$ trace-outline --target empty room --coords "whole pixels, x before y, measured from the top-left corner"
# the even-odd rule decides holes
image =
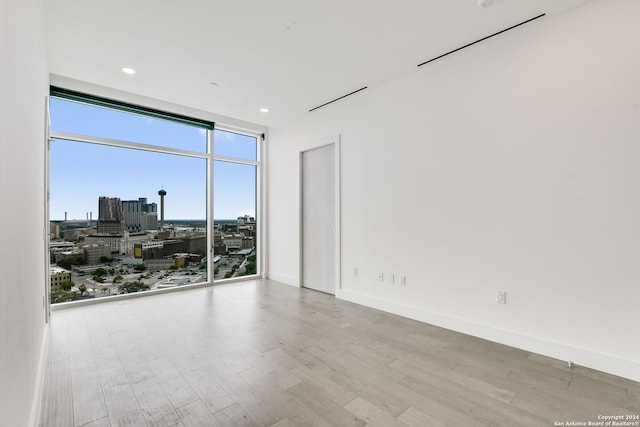
[[[403,2],[367,1],[171,1],[1,0],[0,171],[2,242],[0,294],[0,426],[102,427],[107,426],[640,426],[640,167],[640,2],[633,0],[432,0]]]

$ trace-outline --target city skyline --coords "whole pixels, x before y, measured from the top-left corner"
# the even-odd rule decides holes
[[[140,197],[146,197],[149,203],[161,203],[157,192],[162,189],[167,192],[165,203],[165,219],[202,220],[206,219],[207,181],[206,159],[65,140],[52,139],[50,154],[50,220],[65,220],[65,211],[69,220],[84,220],[90,211],[97,218],[99,196],[116,197],[122,200],[136,200]],[[51,98],[51,128],[55,130],[203,152],[206,146],[206,134],[202,128]],[[214,219],[234,219],[240,216],[256,214],[256,166],[226,162],[216,160],[214,170]],[[256,161],[256,137],[215,130],[216,154]]]
[[[50,220],[57,222],[65,221],[65,213],[67,221],[86,221],[88,218],[95,222],[98,220],[98,211],[99,213],[98,201],[99,197],[119,198],[122,201],[136,200],[139,198],[135,197],[130,199],[121,197],[117,195],[103,195],[95,196],[96,199],[94,209],[83,212],[81,216],[75,216],[70,211],[56,211],[61,213],[60,217],[55,217],[50,211]],[[255,212],[247,210],[247,212],[241,212],[236,215],[224,216],[217,216],[214,214],[214,220],[235,220],[240,217],[247,215],[255,218]],[[184,220],[197,221],[201,220],[205,221],[207,216],[197,217],[173,217],[165,215],[165,221],[167,222]],[[147,197],[149,203],[155,203],[160,207],[160,198],[155,191],[157,200]],[[164,197],[169,197],[169,193]],[[225,212],[230,212],[232,211],[226,210]],[[165,200],[165,205],[168,203]],[[139,197],[146,197],[142,195]]]
[[[85,222],[88,220],[96,224],[99,220],[99,205],[98,208],[94,210],[85,212],[84,217],[71,217],[69,214],[65,221],[64,214],[62,218],[50,218],[50,221],[55,222]],[[248,213],[226,218],[221,217],[217,218],[213,218],[217,221],[235,221],[240,218],[247,216],[255,218],[255,215]],[[165,222],[188,221],[206,221],[206,218],[165,218]],[[100,195],[101,196],[96,196],[98,200],[102,197],[120,199],[121,202],[138,202],[139,198],[129,200],[125,200],[118,196]],[[159,210],[160,204],[159,202],[150,202],[148,203],[157,205],[158,211],[153,211],[158,217],[158,222],[160,219],[160,214]],[[64,213],[68,215],[68,212]]]

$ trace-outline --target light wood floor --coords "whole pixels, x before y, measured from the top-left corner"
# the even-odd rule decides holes
[[[324,294],[267,281],[252,281],[63,310],[52,312],[48,363],[41,425],[46,426],[313,426],[553,426],[555,421],[598,421],[598,415],[640,414],[640,384],[581,367],[568,368],[566,363],[345,302]]]

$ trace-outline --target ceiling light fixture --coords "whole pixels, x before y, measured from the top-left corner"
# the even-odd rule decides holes
[[[481,7],[486,8],[491,6],[495,3],[497,3],[502,0],[478,0],[478,6]]]
[[[128,67],[124,67],[121,69],[123,73],[131,75],[135,74],[137,72],[133,69]]]
[[[269,111],[269,109],[267,108],[262,107],[264,108],[260,108],[260,112],[264,113],[268,113]]]

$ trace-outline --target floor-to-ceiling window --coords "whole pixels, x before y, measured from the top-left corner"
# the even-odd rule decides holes
[[[49,189],[51,302],[56,303],[199,284],[241,276],[253,275],[257,273],[259,144],[257,136],[217,129],[211,122],[111,101],[53,88],[50,105],[51,125]]]
[[[214,215],[215,221],[214,244],[215,262],[214,273],[215,279],[227,279],[240,276],[253,275],[257,273],[258,216],[256,215],[258,203],[257,195],[258,181],[258,137],[217,129],[214,133]]]

